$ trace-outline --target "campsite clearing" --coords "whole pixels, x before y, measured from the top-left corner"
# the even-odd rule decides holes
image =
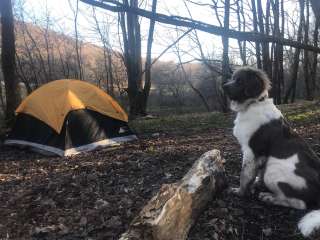
[[[240,149],[232,134],[232,123],[233,115],[211,114],[201,113],[176,116],[172,116],[134,122],[131,127],[140,131],[140,140],[125,144],[113,149],[103,149],[67,158],[45,156],[0,145],[0,238],[9,239],[117,239],[127,228],[129,223],[144,205],[159,189],[162,184],[177,181],[187,172],[195,160],[203,153],[214,148],[220,149],[226,161],[225,165],[230,186],[239,185],[239,175],[241,163]],[[192,229],[189,236],[189,240],[226,239],[277,239],[281,240],[288,239],[294,240],[303,239],[296,229],[297,221],[306,212],[285,208],[266,205],[253,196],[248,199],[241,199],[224,193],[221,197],[211,203]],[[320,153],[320,115],[318,105],[308,103],[308,108],[304,103],[281,107],[293,126],[306,140],[319,155]],[[220,126],[214,117],[225,120]]]

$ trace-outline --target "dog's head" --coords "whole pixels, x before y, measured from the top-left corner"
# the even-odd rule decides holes
[[[232,78],[228,82],[223,85],[223,89],[225,93],[231,101],[239,105],[258,100],[263,97],[268,97],[268,91],[270,88],[270,81],[266,74],[262,71],[258,69],[250,67],[242,67],[237,70],[233,73]]]

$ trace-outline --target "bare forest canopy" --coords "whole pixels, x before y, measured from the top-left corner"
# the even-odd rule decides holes
[[[226,82],[230,76],[232,71],[230,67],[229,54],[229,38],[237,39],[239,46],[239,54],[242,59],[243,65],[248,64],[246,57],[247,52],[247,42],[255,43],[256,66],[264,70],[272,80],[273,87],[271,91],[271,95],[274,99],[275,103],[279,104],[283,102],[287,103],[290,98],[292,103],[296,98],[298,73],[300,58],[300,52],[303,51],[304,66],[303,67],[303,75],[305,86],[305,98],[309,100],[314,99],[317,86],[317,55],[320,50],[318,46],[318,37],[319,19],[317,11],[318,3],[315,1],[303,0],[299,0],[299,25],[294,25],[291,31],[296,32],[296,39],[291,39],[285,38],[285,32],[286,18],[290,19],[289,13],[285,11],[285,4],[289,4],[296,1],[274,0],[229,1],[211,1],[211,3],[204,1],[194,1],[188,0],[182,1],[188,12],[190,17],[186,17],[162,14],[157,12],[154,8],[158,1],[153,1],[151,11],[139,7],[138,1],[123,1],[123,2],[111,0],[79,0],[85,3],[113,12],[117,12],[121,16],[127,15],[128,32],[130,31],[129,16],[141,16],[150,20],[150,22],[155,22],[197,30],[221,36],[223,48],[221,69],[222,77],[222,82]],[[210,8],[214,11],[220,26],[215,25],[196,20],[192,16],[192,11],[187,3]],[[230,26],[230,16],[236,12],[238,23],[238,29],[232,29]],[[285,85],[284,73],[284,67],[285,61],[288,61],[289,70],[288,74],[291,81]],[[295,48],[292,61],[291,59],[284,59],[284,52],[288,49],[285,47]],[[226,111],[227,107],[226,99],[222,93],[220,93],[220,100],[223,111]],[[199,95],[207,109],[209,109],[207,104],[200,91],[196,91]],[[198,38],[197,33],[195,33],[198,44],[203,58],[202,47]],[[248,15],[251,15],[251,27],[247,28],[248,20],[246,20]],[[312,14],[311,7],[311,3],[314,10],[317,14]],[[219,11],[223,10],[223,21]],[[313,34],[311,34],[311,27],[313,27]],[[245,11],[249,8],[249,13]],[[313,41],[309,40],[313,37]]]
[[[74,38],[65,34],[56,32],[48,28],[42,27],[31,23],[15,20],[15,27],[16,63],[16,78],[24,84],[18,86],[23,98],[42,85],[50,81],[58,79],[79,79],[79,73]],[[85,80],[97,85],[118,98],[123,105],[128,104],[124,93],[127,86],[125,68],[122,57],[122,53],[114,49],[93,44],[89,42],[81,41],[81,58],[82,78]],[[153,83],[152,92],[155,96],[151,99],[151,103],[155,105],[174,106],[177,101],[183,105],[192,103],[192,99],[188,100],[190,93],[185,89],[189,88],[182,78],[181,73],[175,62],[162,61],[158,59],[153,59]],[[202,85],[199,79],[208,78],[209,74],[205,68],[199,63],[184,63],[185,67],[190,75],[190,81],[197,85]],[[111,67],[104,60],[106,48],[110,53]],[[109,68],[112,68],[113,85],[111,90],[108,73]],[[1,107],[5,109],[5,91],[1,92]],[[161,88],[161,94],[154,93]],[[164,99],[169,94],[171,97]]]
[[[268,42],[281,44],[287,46],[309,50],[315,52],[320,53],[320,48],[310,45],[306,44],[296,41],[272,35],[269,35],[257,32],[248,32],[238,31],[223,27],[216,26],[211,24],[199,21],[189,18],[177,16],[171,16],[163,14],[157,13],[134,7],[129,6],[119,2],[110,0],[79,0],[85,3],[101,8],[115,12],[126,12],[144,17],[162,23],[182,27],[186,27],[225,37],[232,38],[242,41],[263,42]]]

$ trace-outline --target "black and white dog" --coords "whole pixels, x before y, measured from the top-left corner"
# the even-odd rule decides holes
[[[266,187],[271,192],[261,192],[258,198],[265,202],[277,205],[299,209],[315,209],[320,208],[320,160],[303,139],[298,136],[289,126],[279,110],[274,104],[272,99],[268,98],[268,91],[270,88],[270,81],[265,73],[257,69],[249,67],[243,67],[234,72],[231,80],[227,83],[223,85],[224,92],[230,99],[231,109],[237,112],[237,116],[234,122],[233,134],[240,143],[243,155],[241,175],[240,176],[240,187],[233,189],[233,193],[243,196],[250,193],[254,182],[258,174]],[[298,227],[304,236],[310,236],[316,229],[320,228],[320,210],[313,210],[302,218],[299,223]]]

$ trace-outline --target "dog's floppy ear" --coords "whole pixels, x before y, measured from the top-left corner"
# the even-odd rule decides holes
[[[245,95],[249,97],[257,97],[263,92],[264,88],[264,84],[263,80],[259,77],[259,75],[254,72],[249,72],[247,78],[248,76],[248,80],[246,81],[245,90]]]

